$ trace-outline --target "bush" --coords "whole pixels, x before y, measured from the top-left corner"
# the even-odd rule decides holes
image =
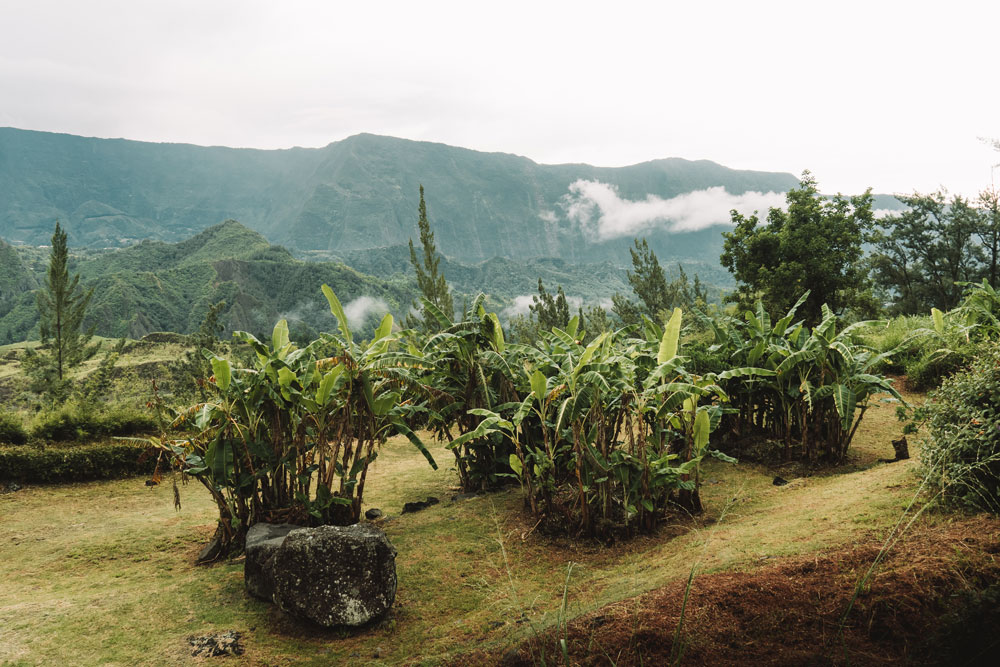
[[[84,404],[77,403],[65,405],[58,409],[39,413],[31,426],[31,436],[36,439],[63,442],[81,442],[102,437],[119,436],[132,436],[157,431],[156,420],[152,414],[132,407],[119,405],[94,408]]]
[[[945,378],[953,374],[969,363],[976,351],[976,345],[964,345],[953,350],[921,348],[921,354],[906,359],[904,365],[908,388],[914,391],[926,391],[939,386]]]
[[[944,380],[940,388],[932,393],[927,403],[918,412],[917,418],[926,420],[928,436],[921,453],[921,460],[931,480],[942,490],[944,497],[954,503],[972,508],[993,511],[1000,509],[1000,347],[995,342],[980,345],[969,367]]]
[[[84,446],[39,448],[33,447],[0,448],[0,479],[25,483],[54,483],[116,478],[151,473],[156,465],[156,456],[142,456],[147,448],[137,444],[117,442],[106,442]]]
[[[27,442],[28,434],[23,424],[17,415],[8,413],[0,412],[0,443],[16,445],[21,445]]]

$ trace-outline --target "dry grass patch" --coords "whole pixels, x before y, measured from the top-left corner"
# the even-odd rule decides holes
[[[890,440],[899,434],[892,404],[878,404],[865,417],[847,473],[816,471],[783,487],[773,487],[774,467],[712,463],[705,467],[704,515],[696,518],[674,517],[655,534],[612,546],[541,536],[524,510],[518,488],[457,502],[452,454],[439,446],[431,448],[441,468],[435,472],[406,440],[391,440],[371,468],[364,501],[389,515],[383,526],[398,551],[398,601],[387,619],[358,631],[322,630],[290,621],[271,606],[252,599],[243,590],[241,561],[203,568],[192,565],[197,551],[211,533],[217,511],[200,485],[180,486],[183,508],[175,513],[169,483],[149,489],[136,480],[32,488],[0,497],[0,628],[0,664],[176,664],[192,661],[186,637],[230,630],[242,631],[247,654],[226,664],[436,664],[458,659],[472,647],[483,647],[496,656],[553,626],[559,618],[568,563],[574,564],[567,592],[567,615],[572,618],[686,578],[696,561],[699,573],[752,570],[779,557],[816,553],[887,532],[916,488],[913,463],[873,464],[891,453]],[[442,502],[416,514],[401,515],[402,503],[437,496]]]

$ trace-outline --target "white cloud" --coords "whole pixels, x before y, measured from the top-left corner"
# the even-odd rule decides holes
[[[386,302],[380,298],[367,296],[361,296],[344,305],[344,310],[349,326],[353,329],[363,325],[370,314],[374,313],[381,315],[388,312],[389,308]]]
[[[724,187],[718,186],[691,192],[667,199],[648,194],[645,200],[633,201],[623,199],[612,185],[596,181],[578,180],[570,185],[568,194],[563,197],[562,204],[569,219],[578,223],[586,234],[595,240],[606,240],[626,236],[636,236],[659,227],[674,232],[694,231],[718,224],[729,223],[732,208],[746,215],[758,211],[765,214],[769,207],[782,207],[785,202],[785,194],[773,192],[749,192],[737,195],[727,192]]]
[[[533,303],[532,299],[532,295],[520,295],[515,297],[513,303],[504,309],[501,314],[507,318],[512,318],[518,315],[527,315],[529,312],[529,306]]]
[[[539,213],[539,218],[544,221],[550,223],[554,223],[558,221],[558,217],[555,212],[550,210],[546,210]]]

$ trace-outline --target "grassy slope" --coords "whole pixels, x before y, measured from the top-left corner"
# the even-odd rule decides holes
[[[0,626],[0,661],[21,664],[68,662],[76,664],[177,664],[188,656],[186,636],[230,629],[243,631],[247,644],[246,664],[326,664],[356,655],[368,662],[378,651],[382,663],[439,663],[475,646],[500,651],[556,622],[567,565],[575,562],[568,595],[570,617],[685,577],[696,559],[701,572],[752,568],[777,556],[815,552],[888,530],[915,489],[914,462],[872,466],[877,458],[892,455],[888,440],[899,432],[889,404],[870,410],[854,448],[852,462],[841,473],[800,478],[784,488],[771,485],[775,470],[759,466],[709,464],[704,492],[707,514],[696,522],[674,522],[657,535],[610,547],[547,538],[532,531],[516,490],[451,504],[453,473],[447,471],[448,452],[437,451],[442,470],[432,471],[408,444],[392,441],[373,468],[367,501],[395,517],[384,526],[398,550],[398,597],[390,620],[360,632],[323,631],[290,622],[270,606],[249,598],[243,590],[241,562],[195,568],[191,561],[212,530],[214,511],[204,490],[194,483],[181,487],[183,510],[174,512],[169,485],[147,489],[139,479],[30,489],[0,497]],[[397,516],[403,503],[431,495],[444,502],[419,514]],[[794,479],[793,468],[777,471]]]

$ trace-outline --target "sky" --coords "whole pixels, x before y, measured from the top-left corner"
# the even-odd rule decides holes
[[[868,187],[887,194],[944,189],[969,196],[1000,179],[1000,154],[980,138],[1000,139],[1000,2],[850,2],[699,2],[404,2],[106,1],[0,0],[0,126],[137,140],[267,148],[320,147],[362,131],[520,155],[542,163],[580,162],[618,167],[664,157],[712,160],[733,168],[815,174],[822,192],[856,194]]]

